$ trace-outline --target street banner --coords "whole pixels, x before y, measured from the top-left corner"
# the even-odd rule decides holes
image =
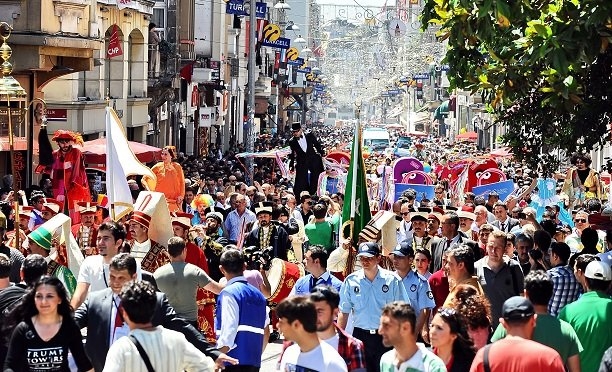
[[[513,180],[508,180],[506,181],[498,182],[485,185],[481,186],[477,186],[472,188],[472,192],[477,196],[483,196],[486,198],[491,191],[496,191],[499,195],[499,199],[503,201],[515,190],[515,185]]]
[[[416,196],[416,201],[420,203],[424,199],[433,200],[434,196],[434,190],[435,186],[433,185],[412,184],[396,183],[395,186],[394,201],[398,201],[404,191],[411,189],[415,190]]]
[[[107,52],[107,58],[111,58],[123,55],[120,38],[119,39],[118,27],[115,23],[113,26],[113,30],[110,37]]]
[[[281,37],[279,37],[279,38],[273,41],[272,40],[268,40],[264,38],[262,41],[262,45],[265,46],[277,48],[282,49],[289,49],[290,47],[290,39]]]

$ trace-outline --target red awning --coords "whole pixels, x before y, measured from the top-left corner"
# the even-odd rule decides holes
[[[100,138],[95,140],[84,142],[81,149],[85,156],[85,162],[89,164],[105,164],[106,160],[106,138]],[[161,153],[162,149],[137,142],[128,141],[129,147],[139,160],[143,163],[147,163],[161,160]]]

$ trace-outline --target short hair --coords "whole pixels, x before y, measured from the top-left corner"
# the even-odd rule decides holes
[[[597,198],[590,198],[585,201],[585,205],[587,210],[591,213],[596,213],[601,212],[602,206],[602,205],[601,201]]]
[[[538,248],[544,251],[547,251],[550,247],[552,242],[552,238],[550,234],[546,231],[542,230],[537,230],[534,232],[533,239],[533,245],[537,245]]]
[[[10,259],[7,255],[0,253],[0,278],[8,278],[10,275],[12,265]]]
[[[507,238],[506,233],[500,230],[495,230],[490,233],[489,238],[493,237],[495,239],[502,239],[504,243],[502,244],[505,246],[507,242]]]
[[[554,236],[556,232],[557,226],[557,224],[552,220],[547,220],[545,219],[540,222],[540,226],[542,227],[543,231],[547,232],[550,236]],[[541,230],[537,230],[534,234],[534,240],[536,236],[536,233]],[[550,244],[550,241],[547,247],[548,248]]]
[[[313,207],[313,214],[315,218],[320,219],[325,218],[325,217],[327,213],[327,209],[326,205],[319,203]]]
[[[321,267],[326,269],[327,267],[328,254],[326,248],[321,245],[313,245],[308,248],[309,253],[310,251],[311,253],[311,258],[312,260],[319,259],[319,260]]]
[[[574,165],[575,165],[577,160],[583,160],[586,166],[588,167],[590,166],[592,161],[590,155],[585,153],[581,153],[575,152],[570,158],[570,163]]]
[[[465,244],[460,244],[455,246],[448,251],[448,254],[453,256],[458,263],[463,262],[467,272],[471,275],[473,275],[475,271],[474,266],[475,259],[474,257],[474,253],[472,248]]]
[[[607,292],[610,287],[610,285],[612,281],[607,281],[585,277],[585,279],[588,289],[592,291],[596,291]]]
[[[432,256],[429,250],[424,248],[417,248],[415,251],[415,255],[420,253],[421,254],[425,255],[427,259],[431,262],[432,258]]]
[[[569,259],[571,254],[571,250],[570,248],[566,243],[562,242],[553,242],[550,247],[551,253],[555,254],[556,255],[560,258],[562,262],[567,263]]]
[[[596,230],[593,229],[589,227],[584,229],[583,229],[582,233],[580,237],[582,245],[586,248],[596,249],[596,247],[599,241],[599,236]]]
[[[27,286],[31,286],[35,284],[42,276],[46,274],[48,268],[48,264],[43,256],[38,254],[30,254],[26,256],[21,266],[22,278],[24,282]]]
[[[137,271],[137,264],[135,258],[128,253],[119,253],[112,258],[110,265],[109,264],[110,269],[116,270],[118,271],[127,270],[130,276],[133,276]]]
[[[244,270],[245,259],[243,253],[236,249],[226,249],[221,255],[220,260],[220,264],[226,272],[233,275],[242,274]]]
[[[507,204],[503,202],[499,201],[498,201],[494,203],[493,208],[497,207],[500,206],[498,207],[502,207],[507,211],[508,209]]]
[[[584,254],[580,254],[576,255],[576,259],[575,263],[576,269],[580,270],[580,271],[584,272],[591,262],[596,261],[600,261],[599,257],[598,256],[593,254],[586,253]]]
[[[115,241],[120,240],[125,240],[126,238],[126,232],[123,226],[114,221],[105,221],[98,227],[98,231],[110,231]]]
[[[142,324],[149,323],[153,317],[156,307],[157,299],[154,286],[147,281],[139,280],[134,280],[124,284],[120,293],[121,305],[131,321],[138,324]]]
[[[301,296],[295,296],[293,297],[289,297],[281,301],[276,308],[276,313],[278,318],[285,318],[290,324],[297,320],[303,327],[306,332],[311,333],[316,333],[316,327],[317,315],[316,308],[313,301],[309,297]]]
[[[306,200],[311,199],[312,199],[311,195],[309,194],[304,194],[300,196],[300,204],[304,203]]]
[[[454,212],[449,212],[447,213],[446,214],[447,218],[447,222],[455,225],[455,230],[457,230],[459,226],[459,219],[458,215]]]
[[[488,223],[485,223],[481,225],[479,231],[487,231],[492,232],[496,229],[492,225]]]
[[[513,245],[515,245],[517,241],[516,236],[515,234],[511,233],[506,233],[507,244],[509,242]]]
[[[411,326],[411,329],[414,333],[416,322],[416,315],[415,311],[411,305],[403,301],[394,301],[384,306],[382,310],[382,315],[391,317],[396,320],[400,322],[409,322]]]
[[[515,236],[515,245],[516,245],[520,242],[525,242],[531,247],[529,248],[533,248],[534,244],[534,239],[529,235],[522,233],[521,233]]]
[[[332,286],[324,284],[320,284],[313,288],[310,295],[310,299],[314,302],[319,302],[324,301],[328,303],[333,310],[339,307],[340,297],[339,292]]]
[[[174,236],[168,240],[168,245],[167,249],[170,256],[174,258],[178,257],[182,254],[186,247],[186,245],[185,240],[180,237]]]
[[[524,277],[524,285],[529,300],[535,305],[548,305],[549,301],[553,294],[553,282],[549,275],[544,270],[532,270]]]

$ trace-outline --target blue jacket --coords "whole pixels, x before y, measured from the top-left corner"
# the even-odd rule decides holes
[[[266,312],[266,300],[260,291],[245,281],[239,280],[225,287],[220,294],[232,296],[238,304],[239,312],[239,316],[236,337],[234,343],[236,347],[230,350],[227,354],[232,357],[236,358],[240,361],[240,365],[246,365],[259,367],[261,363],[261,352],[254,352],[254,348],[258,346],[263,348],[263,341]],[[216,315],[217,329],[222,329],[222,315],[221,296],[217,302]]]

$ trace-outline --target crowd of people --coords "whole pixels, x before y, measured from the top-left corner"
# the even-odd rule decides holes
[[[314,181],[324,169],[322,159],[332,151],[349,151],[354,129],[321,127],[307,131],[294,123],[290,137],[261,136],[255,150],[266,151],[289,146],[289,169],[296,177],[284,177],[275,159],[257,159],[252,184],[246,184],[246,172],[236,151],[223,153],[212,146],[206,158],[185,157],[172,147],[163,148],[162,161],[151,168],[155,178],[126,180],[134,196],[130,214],[114,215],[99,197],[81,200],[66,208],[67,203],[55,193],[71,187],[64,177],[58,189],[57,173],[43,179],[39,187],[5,195],[0,218],[0,275],[1,359],[4,371],[214,371],[259,371],[267,344],[283,337],[284,343],[276,371],[612,371],[612,268],[612,229],[606,209],[607,191],[587,154],[577,154],[569,159],[571,167],[553,177],[545,177],[508,157],[496,160],[498,167],[517,187],[504,201],[495,191],[484,195],[456,191],[441,170],[450,163],[487,156],[474,145],[433,138],[415,138],[409,153],[428,166],[428,174],[435,182],[433,199],[418,199],[412,189],[402,193],[368,224],[355,243],[342,222],[344,192],[322,193]],[[372,186],[393,160],[393,154],[371,152],[365,161],[367,176]],[[55,136],[61,151],[72,153],[71,164],[81,162],[70,143],[72,135]],[[81,169],[72,165],[70,177]],[[68,161],[60,152],[56,161]]]

